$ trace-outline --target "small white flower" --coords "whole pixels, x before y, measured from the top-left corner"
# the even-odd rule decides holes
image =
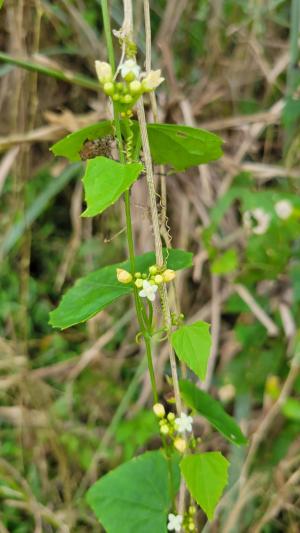
[[[247,229],[251,229],[254,234],[260,235],[264,234],[267,230],[269,226],[270,222],[270,215],[265,211],[261,208],[256,208],[245,212],[243,218],[244,225]],[[253,222],[256,224],[253,226]]]
[[[278,217],[284,220],[288,218],[289,218],[292,213],[293,209],[293,207],[290,201],[286,200],[279,200],[275,205],[275,210]]]
[[[185,431],[190,432],[192,432],[192,428],[193,418],[184,413],[181,413],[180,417],[175,419],[175,424],[176,430],[180,433],[184,433]]]
[[[168,516],[168,523],[167,527],[169,531],[181,532],[181,526],[183,521],[183,517],[180,515],[175,515],[172,513],[171,512]]]
[[[142,87],[145,92],[149,92],[155,90],[164,80],[163,76],[162,78],[161,76],[161,69],[154,71],[151,70],[145,77],[142,82]]]
[[[112,73],[112,69],[109,63],[103,62],[97,60],[96,62],[95,60],[95,67],[97,75],[97,76],[101,84],[104,84],[112,81],[113,77]]]
[[[140,72],[140,67],[136,62],[136,61],[132,59],[128,59],[130,60],[127,60],[121,65],[120,70],[122,78],[124,79],[129,75],[133,75],[133,79],[138,79]]]
[[[146,298],[148,298],[149,301],[153,302],[155,299],[155,294],[158,288],[157,285],[149,283],[147,280],[144,280],[143,283],[143,289],[139,292],[139,296]]]

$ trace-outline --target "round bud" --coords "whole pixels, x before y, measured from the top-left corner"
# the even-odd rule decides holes
[[[117,268],[117,278],[120,283],[127,284],[131,282],[133,278],[132,279],[132,275],[128,272],[126,270]]]
[[[163,418],[165,415],[165,409],[162,403],[157,403],[153,405],[153,411],[155,415],[159,418]]]
[[[171,281],[175,278],[176,274],[174,270],[168,269],[162,274],[165,283],[166,282],[167,283]]]
[[[186,447],[187,447],[185,439],[179,437],[174,440],[174,445],[175,449],[181,453],[184,453],[186,451]]]
[[[165,424],[160,427],[160,431],[163,435],[167,435],[169,433],[169,429],[167,425]]]
[[[115,101],[119,101],[120,99],[120,95],[118,93],[114,93],[112,96],[112,100]]]
[[[115,86],[114,88],[114,83],[110,82],[107,82],[103,85],[103,89],[104,93],[108,95],[108,96],[112,96],[114,94]]]
[[[149,267],[149,271],[151,275],[153,275],[157,274],[157,270],[158,270],[156,265],[153,265]]]
[[[195,506],[193,506],[191,505],[188,510],[190,515],[194,515],[196,513],[196,509]]]
[[[157,274],[154,278],[154,280],[156,284],[160,284],[164,282],[162,281],[164,281],[162,276],[159,274]]]
[[[127,83],[134,81],[136,78],[136,76],[134,72],[131,71],[127,73],[124,77],[125,81],[129,82]]]
[[[142,276],[140,272],[137,272],[134,274],[135,278],[141,278],[141,276]]]
[[[136,278],[135,285],[137,288],[142,288],[143,286],[143,279],[139,278],[137,280]]]
[[[130,82],[129,86],[130,92],[133,95],[137,95],[141,93],[142,87],[141,83],[137,80],[133,80],[135,81]]]
[[[125,95],[121,97],[121,102],[125,104],[129,104],[133,102],[133,99],[131,95],[129,94],[125,94]]]
[[[167,418],[170,422],[173,422],[175,419],[175,414],[173,412],[169,412],[171,413],[168,413]]]

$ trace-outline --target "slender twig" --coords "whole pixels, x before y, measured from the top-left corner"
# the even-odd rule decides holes
[[[84,88],[99,92],[99,86],[98,82],[83,75],[74,73],[68,70],[63,71],[43,64],[30,58],[20,58],[12,56],[4,52],[0,52],[0,61],[13,65],[20,67],[26,70],[35,72],[46,75],[51,77],[71,84],[78,85]]]
[[[164,262],[162,244],[160,232],[158,212],[156,202],[156,192],[155,190],[151,155],[144,108],[142,96],[137,103],[137,110],[142,142],[144,156],[148,190],[150,202],[151,217],[153,229],[154,237],[156,260],[158,266],[163,266]],[[175,398],[177,412],[180,414],[182,410],[181,401],[178,378],[176,360],[174,352],[169,339],[169,354]],[[166,327],[170,335],[172,326],[170,309],[166,286],[163,284],[160,291],[163,313]]]

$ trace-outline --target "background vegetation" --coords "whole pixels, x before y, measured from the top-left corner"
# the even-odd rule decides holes
[[[92,222],[81,217],[83,164],[68,165],[64,159],[55,159],[49,151],[50,145],[67,133],[107,117],[106,101],[95,80],[94,59],[106,60],[99,1],[6,0],[0,13],[0,98],[1,114],[0,163],[1,227],[0,352],[0,532],[25,533],[102,531],[83,499],[86,489],[102,474],[140,451],[160,447],[157,424],[151,411],[151,388],[145,373],[142,348],[135,342],[136,327],[128,299],[100,313],[85,325],[59,332],[48,326],[48,316],[64,292],[79,277],[95,268],[126,258],[122,202]],[[204,319],[212,324],[213,345],[210,370],[205,385],[238,420],[252,440],[251,450],[231,448],[201,420],[197,420],[197,433],[204,436],[208,450],[220,449],[231,458],[231,489],[221,506],[216,521],[209,526],[200,514],[200,529],[225,532],[299,532],[299,466],[300,382],[297,365],[300,291],[299,190],[299,121],[300,117],[298,47],[300,8],[297,1],[279,0],[158,0],[152,2],[153,66],[162,69],[166,80],[159,93],[160,120],[208,128],[223,137],[225,155],[218,163],[167,176],[168,214],[173,246],[194,251],[194,268],[177,276],[181,307],[188,320]],[[140,181],[133,187],[134,228],[138,254],[153,248],[144,184]],[[261,235],[246,229],[244,213],[259,207],[268,215],[268,228]],[[162,398],[167,389],[168,361],[163,345],[156,346],[156,366]],[[142,1],[135,0],[135,17],[140,63],[144,61]],[[286,220],[277,216],[274,206],[281,199],[288,200],[294,211]],[[122,3],[112,0],[111,10],[115,29],[122,23]],[[242,470],[244,476],[238,488],[234,485]]]

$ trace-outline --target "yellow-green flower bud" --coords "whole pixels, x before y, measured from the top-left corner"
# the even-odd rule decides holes
[[[112,100],[115,101],[119,101],[120,99],[120,94],[116,93],[115,92],[112,96]]]
[[[173,422],[175,419],[175,414],[173,412],[169,412],[171,413],[168,413],[167,418],[170,422]]]
[[[125,95],[121,97],[121,102],[125,104],[129,104],[133,102],[133,97],[129,94],[125,94]]]
[[[160,431],[163,435],[167,435],[169,433],[169,429],[167,425],[165,424],[161,426]]]
[[[195,527],[194,523],[190,523],[188,527],[189,531],[195,531]]]
[[[138,278],[137,280],[136,278],[135,284],[137,288],[142,288],[143,286],[143,280],[142,278]]]
[[[103,89],[104,93],[108,95],[108,96],[112,96],[114,94],[115,86],[114,88],[114,83],[110,82],[107,82],[103,85]]]
[[[149,273],[152,275],[156,275],[158,270],[156,265],[153,265],[149,267]]]
[[[117,278],[120,283],[127,284],[131,282],[133,278],[132,279],[132,275],[128,272],[126,270],[117,268]]]
[[[142,89],[141,81],[140,83],[138,80],[135,80],[131,82],[130,81],[129,88],[132,95],[137,95],[141,93]]]
[[[111,82],[113,79],[112,69],[109,63],[99,61],[95,61],[95,67],[98,79],[101,84],[104,84],[108,82]]]
[[[162,403],[157,403],[153,405],[153,411],[155,415],[159,418],[163,418],[165,415],[165,409]]]
[[[173,280],[176,276],[176,274],[174,270],[168,269],[162,274],[164,282],[168,283],[169,282]]]
[[[186,447],[187,447],[185,439],[179,437],[174,440],[174,445],[175,449],[181,453],[184,453],[186,451]]]
[[[194,515],[196,513],[196,509],[195,506],[193,506],[191,505],[188,510],[190,515]]]
[[[134,274],[135,278],[141,278],[142,276],[140,272],[137,272]]]
[[[163,283],[164,280],[163,279],[162,275],[158,274],[154,277],[154,279],[155,283],[159,285],[159,284]]]

